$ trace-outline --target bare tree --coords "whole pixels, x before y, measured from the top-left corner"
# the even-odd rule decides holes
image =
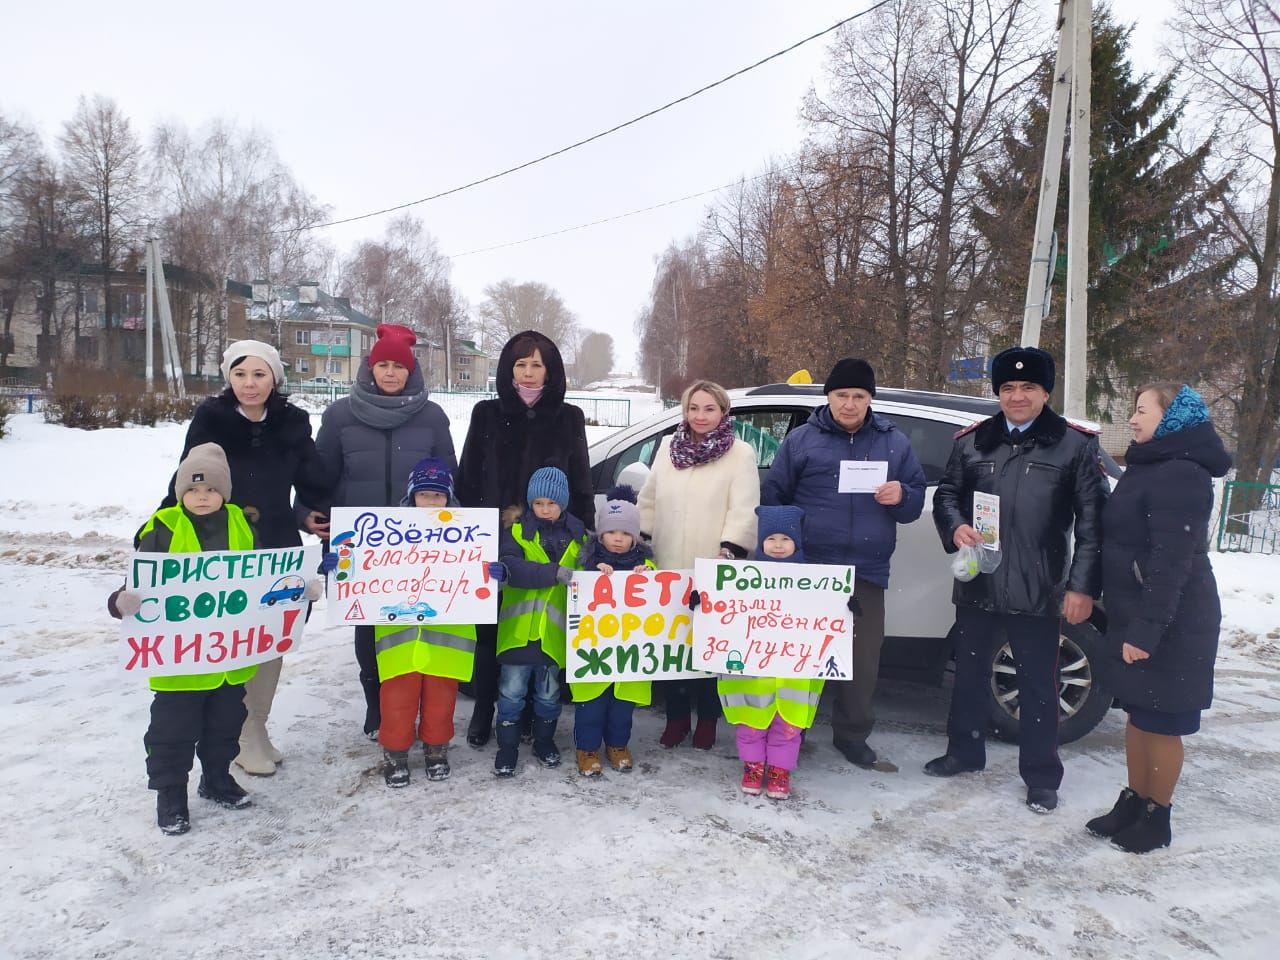
[[[485,287],[485,299],[479,307],[479,315],[486,346],[493,347],[504,343],[517,333],[526,330],[535,330],[547,336],[557,344],[567,364],[572,364],[575,358],[577,322],[556,291],[541,282],[528,282],[518,283],[509,278]]]
[[[1280,22],[1272,5],[1259,0],[1179,0],[1177,16],[1172,22],[1176,38],[1174,50],[1192,87],[1219,125],[1217,143],[1222,165],[1230,170],[1233,187],[1221,199],[1221,220],[1225,234],[1240,259],[1223,292],[1229,320],[1233,325],[1238,375],[1237,390],[1227,392],[1237,397],[1237,468],[1240,481],[1268,479],[1276,458],[1280,425],[1280,62]]]
[[[576,378],[584,385],[607,377],[614,367],[614,348],[613,339],[609,334],[596,331],[587,331],[579,347],[575,369]]]
[[[144,214],[145,184],[144,151],[127,118],[112,99],[96,94],[91,101],[81,96],[74,116],[64,124],[60,141],[67,179],[93,224],[93,234],[103,273],[104,338],[98,362],[108,365],[115,361],[118,352],[113,324],[112,272],[119,264],[123,255],[137,240],[137,227]]]

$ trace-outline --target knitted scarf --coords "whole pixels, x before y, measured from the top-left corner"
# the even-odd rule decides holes
[[[368,366],[361,364],[355,381],[350,390],[351,409],[356,418],[371,428],[382,430],[390,430],[402,426],[424,408],[430,400],[419,365],[415,364],[402,393],[393,396],[385,395],[378,390]]]
[[[1183,385],[1171,404],[1164,414],[1154,433],[1154,438],[1160,438],[1210,420],[1208,409],[1199,394],[1188,386]]]
[[[729,451],[735,439],[734,421],[733,417],[725,416],[716,427],[701,439],[695,439],[691,431],[687,420],[682,421],[674,433],[670,446],[670,456],[675,469],[684,469],[714,461]]]

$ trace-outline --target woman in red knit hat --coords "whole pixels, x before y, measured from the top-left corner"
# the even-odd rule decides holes
[[[335,481],[333,505],[351,507],[399,506],[405,481],[418,461],[430,457],[442,460],[453,470],[457,465],[447,417],[441,407],[430,401],[421,369],[413,352],[417,336],[405,326],[381,323],[366,365],[361,366],[348,396],[337,400],[325,410],[316,442],[320,457]],[[366,705],[364,733],[375,740],[380,725],[379,686],[372,625],[355,627],[355,648]],[[328,517],[317,510],[307,510],[303,521],[307,529],[324,538],[329,536]]]

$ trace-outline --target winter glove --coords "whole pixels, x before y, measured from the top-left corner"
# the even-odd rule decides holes
[[[325,583],[324,579],[316,577],[307,582],[304,594],[306,600],[313,602],[317,601],[323,597],[324,593]]]
[[[558,583],[567,586],[569,585],[575,572],[573,568],[559,565],[556,570],[555,576]]]
[[[862,609],[857,597],[851,594],[847,604],[847,608],[855,619],[862,615]]]
[[[320,571],[325,574],[332,572],[336,569],[338,562],[338,556],[336,552],[332,551],[326,551],[323,555],[320,567]]]
[[[134,616],[140,609],[142,598],[139,593],[125,589],[119,592],[116,597],[116,606],[122,618],[126,618]]]
[[[691,591],[689,598],[688,604],[690,611],[696,611],[701,604],[702,597],[698,591]]]
[[[505,583],[509,577],[507,566],[501,562],[487,562],[487,569],[489,577],[494,581],[498,583]]]

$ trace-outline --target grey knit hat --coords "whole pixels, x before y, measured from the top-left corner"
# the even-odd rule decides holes
[[[174,486],[176,499],[181,500],[184,494],[197,484],[204,483],[216,490],[222,497],[224,501],[230,500],[232,487],[229,465],[223,449],[216,443],[208,442],[192,448],[179,466],[175,478]]]

